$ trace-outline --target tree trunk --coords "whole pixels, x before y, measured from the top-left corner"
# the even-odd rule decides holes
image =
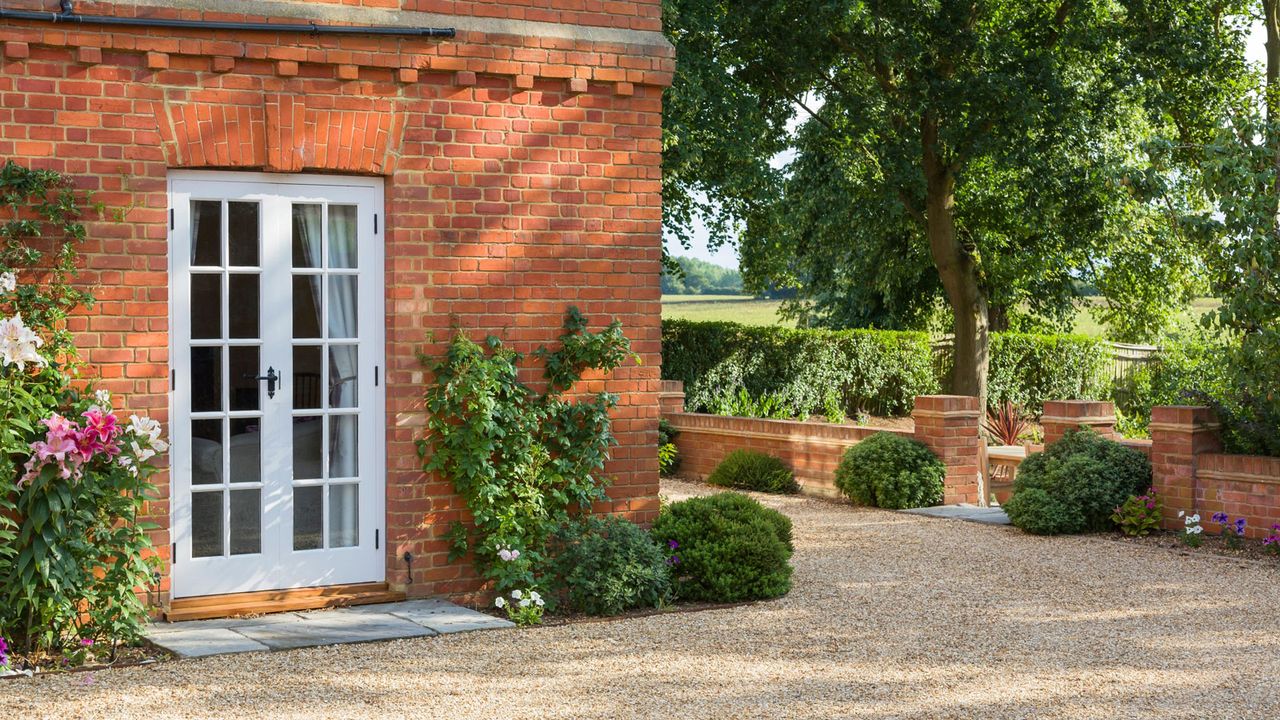
[[[978,281],[977,268],[971,255],[964,248],[957,237],[954,222],[955,170],[941,158],[938,142],[938,122],[930,113],[926,113],[922,122],[923,168],[926,180],[926,229],[932,257],[953,313],[954,343],[954,365],[950,381],[950,391],[955,394],[979,397],[985,405],[989,347],[989,311],[987,299]]]

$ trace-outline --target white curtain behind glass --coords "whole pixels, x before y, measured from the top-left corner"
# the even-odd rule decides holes
[[[358,337],[357,317],[358,313],[357,277],[353,275],[330,275],[328,279],[328,336],[331,340]],[[329,344],[330,408],[351,408],[356,406],[358,381],[358,347]],[[330,477],[350,477],[358,474],[358,434],[355,416],[330,417]],[[355,265],[346,261],[347,250],[357,248],[357,230],[355,206],[329,206],[329,268]],[[358,494],[330,493],[330,503],[339,498],[339,506],[330,510],[330,539],[337,544],[355,544],[358,525]]]

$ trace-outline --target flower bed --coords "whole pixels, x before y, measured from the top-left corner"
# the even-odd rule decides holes
[[[0,250],[0,636],[4,643],[0,673],[22,673],[114,662],[122,656],[122,647],[138,643],[147,613],[144,594],[154,584],[156,556],[139,513],[152,490],[150,480],[158,456],[167,450],[158,421],[140,415],[118,418],[109,391],[97,390],[80,378],[81,364],[65,322],[70,313],[93,299],[75,286],[76,245],[84,235],[75,193],[67,180],[54,172],[25,170],[9,162],[0,173],[0,200],[11,216],[2,229],[7,242]]]

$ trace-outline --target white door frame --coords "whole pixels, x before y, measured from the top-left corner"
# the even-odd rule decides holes
[[[171,597],[185,597],[385,580],[385,516],[386,486],[384,197],[382,179],[372,178],[209,171],[171,171],[168,176],[170,219],[169,235],[170,409]],[[273,400],[260,388],[261,434],[259,440],[261,495],[261,553],[202,558],[192,558],[191,323],[189,270],[191,266],[191,199],[234,200],[240,198],[260,201],[259,318],[260,373],[272,365],[284,379]],[[358,472],[360,477],[358,543],[353,547],[297,551],[292,549],[293,503],[292,449],[293,372],[291,290],[268,286],[273,279],[291,289],[291,204],[298,201],[357,205],[358,292]],[[279,451],[270,454],[263,441],[270,436],[289,440]],[[269,305],[272,296],[285,299],[284,307]],[[223,511],[223,534],[228,533],[229,512]]]

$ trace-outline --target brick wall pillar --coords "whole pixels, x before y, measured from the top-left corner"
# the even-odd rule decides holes
[[[668,414],[685,412],[685,395],[682,381],[663,380],[659,397],[660,413],[664,416]]]
[[[1044,435],[1044,444],[1049,445],[1062,438],[1067,432],[1083,426],[1091,428],[1104,437],[1118,439],[1115,429],[1116,418],[1114,404],[1108,401],[1060,400],[1046,402],[1041,419]]]
[[[982,504],[984,500],[980,474],[981,456],[984,446],[979,430],[981,415],[978,398],[967,396],[920,396],[915,399],[913,415],[916,438],[930,448],[946,464],[946,473],[943,504],[967,503]]]
[[[1152,441],[1151,454],[1154,488],[1163,498],[1166,527],[1182,526],[1177,517],[1178,511],[1198,511],[1196,468],[1198,454],[1221,452],[1222,444],[1218,432],[1219,425],[1216,416],[1210,408],[1201,406],[1159,406],[1153,408],[1149,429]]]

